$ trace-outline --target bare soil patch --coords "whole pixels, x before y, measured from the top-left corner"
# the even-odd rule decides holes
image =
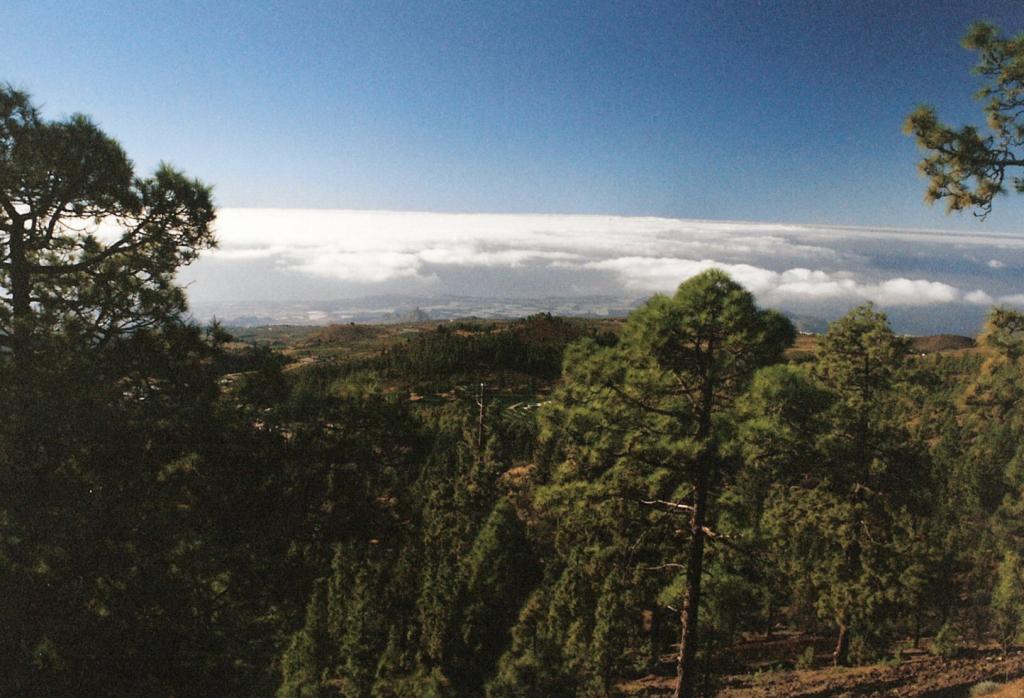
[[[968,698],[971,688],[985,680],[1003,684],[997,693],[988,694],[1000,698],[1024,698],[1024,681],[1017,681],[1024,673],[1024,650],[1016,649],[1005,653],[994,647],[964,650],[960,656],[948,659],[935,657],[921,651],[910,651],[897,663],[847,668],[826,667],[806,670],[780,669],[725,676],[719,680],[717,695],[721,698],[851,698],[858,697],[945,698]],[[647,676],[618,686],[625,696],[670,696],[674,685],[673,676]]]

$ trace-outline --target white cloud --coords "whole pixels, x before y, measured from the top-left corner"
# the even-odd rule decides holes
[[[249,248],[237,248],[217,249],[209,253],[209,256],[222,260],[242,260],[261,259],[279,257],[287,253],[287,248],[281,247],[268,247],[260,248],[253,247]]]
[[[315,254],[297,259],[290,252],[285,255],[292,259],[290,266],[295,269],[320,276],[339,277],[359,282],[369,283],[386,281],[394,278],[413,277],[422,278],[420,272],[421,264],[417,255],[380,250],[357,252],[343,252],[328,248],[315,249]]]
[[[869,300],[881,305],[929,305],[955,302],[961,299],[961,292],[957,288],[945,283],[920,279],[894,278],[875,283],[865,283],[843,274],[830,274],[824,271],[801,268],[793,268],[780,273],[747,264],[722,264],[710,259],[697,261],[683,259],[624,257],[588,263],[586,267],[592,269],[610,270],[617,273],[626,287],[638,291],[670,291],[682,281],[707,269],[718,267],[763,300],[770,303],[788,300]]]
[[[531,261],[549,261],[563,263],[568,261],[582,259],[579,254],[546,250],[513,249],[490,251],[478,249],[469,244],[457,247],[439,247],[422,250],[417,256],[421,263],[447,265],[472,266],[500,266],[517,267]]]
[[[960,300],[960,290],[950,285],[940,282],[920,279],[894,278],[882,282],[878,284],[872,284],[856,287],[856,292],[860,295],[881,305],[928,305],[954,302]]]
[[[796,256],[816,261],[836,259],[836,253],[830,247],[791,240],[781,233],[794,228],[785,225],[724,223],[675,219],[577,215],[521,215],[417,213],[413,212],[222,209],[218,215],[217,232],[221,247],[210,255],[221,260],[275,257],[291,268],[331,276],[331,262],[340,262],[332,275],[347,280],[378,281],[390,271],[395,278],[416,275],[424,265],[448,265],[496,267],[540,263],[584,262],[618,256],[626,249],[631,255],[721,259],[735,264],[752,257],[760,259],[788,259]],[[359,269],[352,275],[353,261],[362,256],[368,266],[384,263],[378,273]],[[388,254],[409,255],[402,264],[391,264]]]
[[[993,279],[983,288],[967,273],[982,259],[993,269],[1024,263],[1024,236],[992,233],[977,235],[941,232],[614,216],[463,214],[369,211],[221,209],[216,225],[221,247],[210,254],[220,275],[254,264],[267,276],[252,283],[253,293],[269,299],[282,294],[272,283],[294,283],[297,277],[366,290],[359,293],[430,288],[434,293],[449,293],[459,273],[476,295],[489,295],[488,284],[505,279],[556,279],[547,285],[571,295],[577,287],[591,292],[640,296],[657,291],[670,292],[683,280],[713,266],[722,269],[757,295],[763,304],[808,306],[872,301],[882,306],[990,305],[994,299],[1024,305],[1024,291],[1010,279]],[[196,274],[190,293],[203,293],[202,274]],[[963,248],[970,248],[974,264],[965,264]]]
[[[964,301],[970,304],[985,306],[989,306],[993,304],[994,300],[991,295],[979,289],[977,289],[964,295]]]

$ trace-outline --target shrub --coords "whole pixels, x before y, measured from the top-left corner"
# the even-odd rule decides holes
[[[970,698],[975,698],[980,696],[984,696],[992,694],[998,691],[1002,686],[999,684],[992,681],[984,681],[972,687],[969,693]]]
[[[808,646],[798,655],[795,661],[795,668],[803,670],[813,668],[815,663],[815,651],[813,646]]]
[[[930,649],[930,653],[935,656],[947,658],[955,656],[959,650],[959,645],[957,636],[955,631],[949,623],[945,623],[940,629],[932,641]]]

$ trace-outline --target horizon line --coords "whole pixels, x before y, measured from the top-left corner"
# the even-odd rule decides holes
[[[219,213],[223,211],[333,213],[346,213],[392,215],[428,215],[462,217],[483,216],[506,217],[525,217],[601,218],[641,220],[680,221],[698,223],[772,226],[786,226],[805,229],[882,233],[902,233],[959,236],[989,236],[1013,238],[1024,238],[1024,229],[1019,231],[995,230],[962,230],[937,228],[902,227],[890,224],[870,225],[773,220],[757,220],[722,218],[707,218],[646,214],[550,212],[468,211],[455,211],[412,209],[279,207],[271,206],[217,206],[215,210]]]

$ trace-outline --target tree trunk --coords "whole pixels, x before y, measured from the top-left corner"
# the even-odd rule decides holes
[[[698,635],[698,622],[701,588],[708,491],[715,464],[716,453],[710,439],[712,432],[712,415],[714,404],[714,383],[706,366],[702,372],[703,382],[701,394],[697,439],[702,445],[702,451],[695,460],[696,471],[694,479],[694,506],[691,516],[691,534],[686,573],[686,594],[680,614],[680,645],[677,663],[677,680],[673,698],[694,698],[697,685],[696,659]],[[714,341],[708,343],[707,351],[709,355],[714,352]]]
[[[31,282],[24,244],[23,220],[17,219],[11,222],[9,245],[10,274],[12,307],[12,348],[16,365],[23,365],[27,362],[30,349],[29,344],[31,332]]]
[[[477,449],[478,457],[482,463],[485,445],[485,430],[486,414],[485,391],[484,383],[480,383],[479,387],[478,402],[479,409],[478,418],[477,443]]]
[[[693,698],[698,678],[696,670],[696,661],[698,626],[698,615],[700,599],[702,571],[707,492],[705,468],[701,468],[701,472],[695,489],[694,508],[691,517],[691,535],[686,573],[686,593],[680,616],[681,627],[680,634],[680,647],[677,662],[677,682],[673,698]]]
[[[9,342],[13,358],[10,389],[11,409],[8,415],[8,428],[12,461],[19,469],[25,469],[32,460],[29,455],[38,441],[38,431],[30,428],[33,403],[29,375],[32,364],[32,348],[31,344],[33,323],[31,300],[31,278],[25,244],[24,218],[12,216],[9,232],[8,246],[9,278],[12,309]],[[26,472],[31,482],[34,477],[38,483],[38,474]]]
[[[915,611],[914,622],[914,635],[913,648],[918,649],[920,645],[922,611],[920,601]]]
[[[849,640],[848,629],[845,624],[839,624],[839,632],[836,645],[833,652],[833,666],[839,666],[846,665],[848,660]]]

